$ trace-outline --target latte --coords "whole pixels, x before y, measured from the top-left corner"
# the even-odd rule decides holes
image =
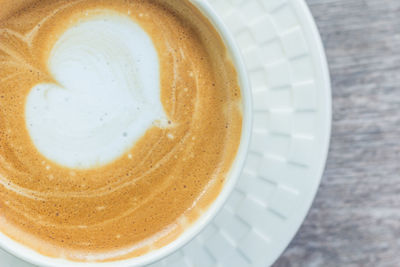
[[[224,184],[240,144],[242,128],[242,99],[236,71],[223,41],[211,23],[188,0],[0,0],[0,137],[0,231],[21,243],[47,256],[62,257],[76,261],[110,261],[139,256],[169,244],[198,219],[216,198]]]

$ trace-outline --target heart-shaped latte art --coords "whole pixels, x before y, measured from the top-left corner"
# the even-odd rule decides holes
[[[72,168],[89,168],[109,163],[125,153],[134,143],[153,124],[166,122],[166,117],[160,99],[159,65],[157,52],[150,38],[142,28],[128,17],[107,14],[96,16],[87,21],[82,21],[69,29],[61,36],[51,51],[48,61],[48,68],[57,84],[38,84],[30,91],[26,104],[26,121],[28,130],[35,145],[40,152],[49,159],[61,165]]]

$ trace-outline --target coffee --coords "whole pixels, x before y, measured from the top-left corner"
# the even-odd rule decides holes
[[[172,242],[199,217],[217,197],[226,179],[237,152],[241,137],[242,125],[242,100],[236,72],[224,43],[212,25],[188,0],[1,0],[0,17],[0,230],[17,241],[45,255],[79,261],[109,261],[139,256]]]

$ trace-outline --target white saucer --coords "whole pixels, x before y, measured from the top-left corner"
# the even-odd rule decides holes
[[[324,52],[318,32],[309,10],[303,0],[209,0],[222,17],[235,36],[243,53],[251,79],[254,97],[255,114],[253,138],[251,149],[244,171],[234,192],[223,209],[210,225],[197,237],[181,250],[152,266],[223,267],[269,266],[279,257],[296,233],[309,209],[318,188],[325,164],[329,144],[331,117],[331,97],[329,75]],[[13,267],[32,266],[0,250],[0,263],[2,267]]]

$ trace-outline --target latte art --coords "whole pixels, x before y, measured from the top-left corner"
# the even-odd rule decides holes
[[[27,100],[26,113],[26,123],[35,146],[48,158],[64,166],[79,168],[86,168],[107,163],[122,155],[138,137],[144,134],[145,130],[155,123],[166,125],[167,119],[160,101],[160,93],[159,70],[157,53],[150,39],[142,29],[128,17],[107,12],[90,16],[88,11],[89,20],[78,23],[66,31],[58,40],[51,52],[48,61],[48,69],[58,84],[39,84],[32,88]]]
[[[79,261],[110,261],[143,255],[166,245],[174,240],[204,213],[220,192],[236,155],[240,141],[242,128],[242,101],[236,73],[226,48],[218,33],[203,15],[186,0],[0,0],[0,131],[0,231],[21,243],[45,255]]]

